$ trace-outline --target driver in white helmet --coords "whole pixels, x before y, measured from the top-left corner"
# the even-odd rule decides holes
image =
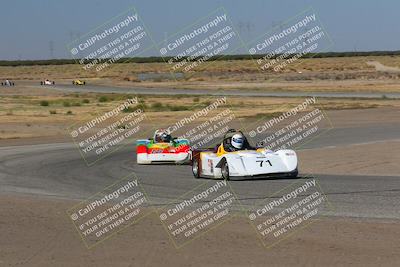
[[[229,152],[233,152],[242,150],[246,149],[245,146],[245,142],[246,142],[245,138],[242,133],[235,133],[232,137],[228,138],[224,141],[224,147],[225,151]]]
[[[223,146],[225,151],[228,152],[233,152],[243,150],[255,150],[255,148],[250,145],[248,141],[245,137],[242,132],[238,131],[239,132],[234,132],[223,141]]]
[[[172,138],[170,134],[165,130],[157,130],[154,135],[154,138],[155,142],[163,142],[167,143],[171,142]]]
[[[237,133],[233,135],[231,139],[231,145],[235,152],[236,151],[241,150],[243,147],[244,142],[244,138],[242,134],[241,133]]]

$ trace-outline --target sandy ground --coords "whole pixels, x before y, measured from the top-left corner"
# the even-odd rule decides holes
[[[400,172],[400,166],[398,163],[400,160],[400,155],[395,152],[400,151],[400,139],[396,140],[383,142],[377,142],[361,144],[357,144],[346,146],[330,147],[322,149],[310,149],[299,152],[300,163],[303,171],[310,173],[344,175],[369,175],[392,176],[397,176]]]
[[[324,217],[280,243],[270,248],[265,248],[258,238],[248,219],[241,214],[180,249],[174,247],[155,212],[89,250],[85,247],[66,212],[78,201],[26,195],[0,194],[0,266],[200,266],[398,266],[400,262],[400,223],[396,220],[343,218],[339,217]],[[299,69],[294,69],[289,73],[261,73],[252,67],[253,62],[247,61],[242,64],[235,62],[218,62],[207,69],[210,73],[219,73],[215,76],[205,72],[186,80],[177,82],[169,80],[139,82],[136,77],[137,72],[168,71],[165,64],[131,64],[129,69],[124,63],[115,67],[116,75],[100,80],[88,75],[82,75],[79,66],[1,67],[2,78],[21,79],[14,88],[2,87],[0,93],[3,97],[25,96],[50,98],[65,97],[64,93],[46,88],[32,88],[43,76],[68,84],[75,78],[86,77],[89,84],[117,85],[123,87],[161,87],[182,88],[264,90],[270,91],[375,92],[399,92],[398,79],[399,57],[354,57],[356,58],[306,59]],[[300,163],[303,172],[320,174],[396,176],[400,173],[399,160],[400,138],[385,141],[299,150]],[[65,133],[66,122],[73,118],[65,115],[64,109],[49,121],[47,117],[19,117],[24,109],[16,105],[13,115],[6,115],[11,111],[5,110],[0,120],[0,146],[61,142],[71,142]],[[383,108],[330,111],[330,119],[335,122],[332,127],[377,126],[390,123],[399,124],[399,111],[398,104],[389,103]],[[288,99],[273,99],[280,104]],[[43,119],[43,124],[30,123]],[[48,117],[49,109],[54,107],[44,108]]]
[[[400,261],[400,243],[398,239],[400,232],[400,224],[397,220],[369,219],[359,219],[336,217],[324,217],[298,232],[286,240],[270,248],[263,247],[249,221],[241,214],[180,249],[175,249],[155,212],[109,239],[89,250],[85,247],[66,212],[77,201],[24,195],[4,195],[0,195],[0,266],[194,266],[383,266],[397,266]],[[399,176],[400,170],[396,154],[387,152],[400,150],[400,139],[314,149],[306,149],[299,152],[303,171],[311,173],[325,174],[384,175]],[[335,122],[334,127],[354,127],[356,121],[358,125],[374,125],[378,128],[381,123],[398,123],[398,109],[388,108],[381,109],[330,111],[330,118]],[[8,140],[8,145],[37,142],[55,141],[49,138]]]
[[[177,266],[342,266],[346,265],[357,266],[396,266],[400,260],[400,244],[398,240],[400,229],[398,222],[384,221],[361,221],[338,218],[322,218],[295,234],[290,238],[270,248],[263,247],[247,219],[239,215],[196,240],[176,250],[169,239],[156,214],[152,214],[91,249],[87,249],[80,239],[65,211],[73,205],[72,201],[41,199],[33,197],[23,197],[1,196],[0,223],[2,230],[2,237],[0,241],[0,266]]]

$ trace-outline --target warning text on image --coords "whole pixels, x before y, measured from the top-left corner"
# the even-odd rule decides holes
[[[251,55],[262,54],[264,56],[256,60],[259,69],[263,71],[273,71],[277,72],[282,71],[290,65],[298,63],[298,59],[311,53],[321,52],[325,49],[332,45],[332,43],[329,37],[320,23],[315,13],[311,9],[286,23],[281,25],[276,29],[268,33],[250,45],[249,52]]]
[[[171,72],[182,72],[186,73],[199,69],[203,63],[214,57],[221,56],[230,52],[239,39],[224,10],[220,10],[202,20],[184,31],[170,37],[165,41],[160,50],[161,55],[164,57],[169,57],[167,63]]]
[[[299,105],[279,115],[272,118],[264,119],[254,125],[250,125],[246,128],[248,131],[248,135],[254,142],[262,144],[268,149],[272,150],[287,149],[292,149],[296,148],[320,134],[323,130],[327,130],[333,128],[329,120],[321,109],[313,105],[317,102],[316,97],[312,97],[306,99]]]
[[[82,124],[73,126],[70,134],[76,144],[86,162],[90,164],[103,157],[117,148],[126,140],[134,137],[142,130],[141,123],[146,120],[146,115],[143,109],[138,104],[138,99],[136,98],[126,100],[123,104],[122,104],[112,110],[94,118]]]
[[[167,131],[171,134],[186,139],[190,142],[192,148],[195,149],[208,147],[216,142],[220,141],[225,133],[230,129],[235,127],[231,124],[234,122],[236,117],[234,113],[227,104],[227,97],[223,97],[214,100],[207,106],[196,111],[189,115],[174,122],[167,127]]]
[[[130,177],[124,179],[69,210],[68,213],[81,237],[88,248],[105,239],[148,214],[142,209],[148,200],[143,189],[140,185],[138,180],[134,177]]]
[[[327,201],[326,197],[321,191],[316,179],[311,179],[304,182],[296,183],[281,192],[277,195],[267,199],[265,203],[262,207],[253,209],[249,213],[249,218],[257,231],[264,245],[270,247],[312,222],[320,215]]]
[[[84,70],[98,72],[107,70],[114,63],[121,59],[140,55],[144,51],[153,47],[153,43],[145,30],[145,27],[141,21],[136,11],[132,8],[123,14],[113,19],[105,24],[68,45],[72,56],[77,60]]]
[[[231,218],[233,207],[237,205],[235,197],[226,181],[219,181],[217,182],[209,182],[199,187],[184,196],[185,197],[166,207],[160,212],[160,218],[172,240],[175,246],[179,248],[189,241],[207,232],[211,229]]]

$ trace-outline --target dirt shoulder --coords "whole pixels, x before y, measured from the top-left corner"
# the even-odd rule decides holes
[[[89,250],[83,244],[66,211],[76,204],[76,201],[23,195],[4,195],[0,196],[0,235],[0,266],[194,266],[311,266],[396,266],[400,260],[400,246],[398,240],[400,225],[397,220],[357,219],[337,217],[323,218],[298,232],[284,241],[268,249],[262,245],[247,218],[240,216],[236,217],[178,250],[173,245],[155,212],[109,239]],[[335,174],[366,174],[389,175],[400,173],[397,161],[387,155],[387,150],[399,151],[400,142],[396,140],[388,140],[382,143],[375,143],[299,151],[300,159],[310,165],[301,166],[304,171],[312,173]],[[383,123],[397,123],[399,108],[390,106],[378,108],[349,110],[329,110],[328,114],[335,127],[353,127],[365,125],[374,125],[378,127]],[[2,140],[10,145],[26,142],[55,142],[49,136]],[[288,99],[283,99],[277,105],[281,106]],[[371,158],[371,154],[376,155],[375,159]]]
[[[342,146],[303,150],[298,152],[300,160],[300,164],[303,172],[308,173],[312,173],[338,175],[367,175],[390,176],[398,176],[400,172],[400,167],[398,163],[400,160],[398,153],[390,153],[392,152],[400,150],[400,139],[396,140],[388,141],[381,141]]]
[[[400,230],[400,223],[391,221],[363,221],[340,218],[323,218],[295,234],[286,240],[269,249],[262,246],[248,220],[240,216],[229,221],[178,250],[171,243],[156,214],[152,214],[109,239],[89,250],[84,246],[66,213],[67,209],[74,205],[74,201],[54,200],[24,196],[1,196],[0,217],[1,230],[0,248],[0,265],[5,266],[158,266],[278,266],[298,265],[337,266],[349,265],[356,266],[393,266],[400,261],[400,247],[398,241]]]

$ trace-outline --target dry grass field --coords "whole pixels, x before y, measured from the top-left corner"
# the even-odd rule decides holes
[[[170,67],[165,63],[123,63],[115,64],[101,72],[89,71],[84,70],[79,64],[34,66],[0,67],[0,79],[24,80],[37,81],[46,78],[68,82],[76,78],[87,79],[90,83],[99,84],[109,84],[125,86],[185,88],[218,89],[244,89],[278,91],[324,91],[347,92],[400,92],[399,80],[400,76],[400,56],[360,56],[354,57],[319,58],[300,59],[280,72],[263,72],[257,66],[255,61],[249,60],[232,60],[208,62],[203,63],[199,69],[186,74],[181,78],[177,80],[161,77],[141,80],[138,74],[149,73],[170,73]]]
[[[127,94],[65,93],[48,89],[31,89],[14,87],[12,96],[4,94],[0,96],[0,139],[32,138],[37,137],[65,137],[68,133],[67,128],[76,122],[95,117],[113,109],[126,100],[136,96]],[[164,120],[175,121],[186,116],[190,116],[193,112],[209,105],[216,98],[184,96],[144,96],[139,96],[139,100],[150,121],[156,121],[162,116]],[[257,120],[263,117],[283,112],[303,102],[304,98],[283,98],[229,97],[228,104],[239,120]],[[357,109],[387,107],[400,107],[399,101],[386,99],[372,99],[368,100],[352,99],[325,99],[318,99],[318,105],[326,110]],[[11,89],[0,88],[1,93]]]

